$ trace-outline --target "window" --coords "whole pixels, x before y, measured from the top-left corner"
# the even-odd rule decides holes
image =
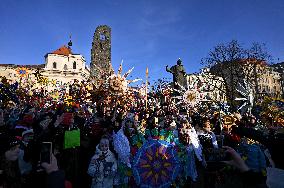
[[[73,69],[76,69],[76,62],[74,60],[73,65]]]
[[[100,39],[101,41],[105,41],[106,40],[106,36],[102,33],[100,33]]]
[[[67,70],[67,65],[65,63],[64,68],[64,70]]]
[[[56,62],[53,62],[53,67],[55,70],[57,66]]]

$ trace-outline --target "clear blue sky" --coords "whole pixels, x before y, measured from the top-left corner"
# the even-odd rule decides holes
[[[170,74],[164,71],[166,65],[174,65],[180,56],[188,73],[197,72],[203,66],[199,63],[215,45],[235,39],[246,47],[253,42],[266,43],[268,50],[276,62],[284,60],[284,0],[278,0],[98,0],[1,0],[0,5],[0,63],[23,64],[44,64],[44,54],[54,51],[62,45],[67,43],[71,33],[73,42],[73,52],[82,54],[86,58],[88,65],[90,61],[90,53],[93,34],[97,25],[108,24],[112,29],[112,63],[116,71],[121,60],[124,59],[124,70],[135,67],[131,77],[145,78],[145,70],[148,65],[151,80],[164,77],[172,78]]]

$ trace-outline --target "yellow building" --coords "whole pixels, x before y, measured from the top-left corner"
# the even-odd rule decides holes
[[[273,97],[280,97],[282,92],[281,89],[281,74],[274,69],[273,67],[268,65],[267,62],[254,59],[245,59],[247,60],[243,60],[242,68],[241,72],[242,70],[245,74],[243,75],[246,75],[246,79],[252,84],[255,95],[260,96],[267,95]]]
[[[273,68],[269,67],[267,67],[265,71],[262,72],[261,76],[258,77],[258,86],[259,94],[268,95],[274,97],[280,97],[282,93],[281,89],[281,85],[280,80],[281,82],[281,77],[280,73],[273,70]]]
[[[226,62],[215,65],[209,71],[218,76],[222,76],[224,80],[227,85],[229,90],[234,97],[237,94],[236,89],[239,83],[242,84],[244,80],[250,84],[254,94],[257,97],[261,97],[265,95],[274,97],[278,97],[282,95],[281,84],[281,75],[279,72],[275,71],[273,67],[269,66],[267,62],[261,60],[253,59],[244,59],[233,62]]]

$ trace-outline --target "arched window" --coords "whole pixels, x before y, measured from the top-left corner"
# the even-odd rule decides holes
[[[56,62],[53,62],[53,67],[55,70],[57,66]]]
[[[76,62],[74,60],[73,65],[73,69],[76,69]]]
[[[67,70],[67,65],[65,63],[64,68],[64,70]]]

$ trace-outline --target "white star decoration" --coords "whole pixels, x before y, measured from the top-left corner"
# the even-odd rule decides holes
[[[121,94],[125,93],[128,89],[128,85],[131,83],[134,83],[141,80],[142,79],[127,80],[128,75],[131,73],[134,68],[134,67],[129,70],[124,74],[122,75],[122,61],[118,70],[117,74],[113,74],[106,79],[106,82],[108,86],[112,91],[118,93],[116,94]]]
[[[251,112],[253,105],[254,98],[252,89],[249,83],[244,80],[244,84],[243,85],[239,83],[238,86],[238,88],[236,89],[240,94],[243,97],[234,99],[237,101],[243,101],[243,104],[237,109],[240,110],[241,110],[242,114],[246,112],[252,113]]]
[[[188,79],[187,82],[187,88],[186,88],[182,86],[178,83],[175,83],[181,88],[180,90],[174,89],[172,89],[180,94],[179,96],[172,97],[179,100],[181,100],[176,103],[178,105],[182,103],[186,105],[187,107],[192,108],[193,108],[198,105],[202,102],[209,101],[207,100],[202,98],[200,91],[201,88],[204,87],[204,83],[198,84],[198,80],[197,79],[192,82],[190,84]]]

